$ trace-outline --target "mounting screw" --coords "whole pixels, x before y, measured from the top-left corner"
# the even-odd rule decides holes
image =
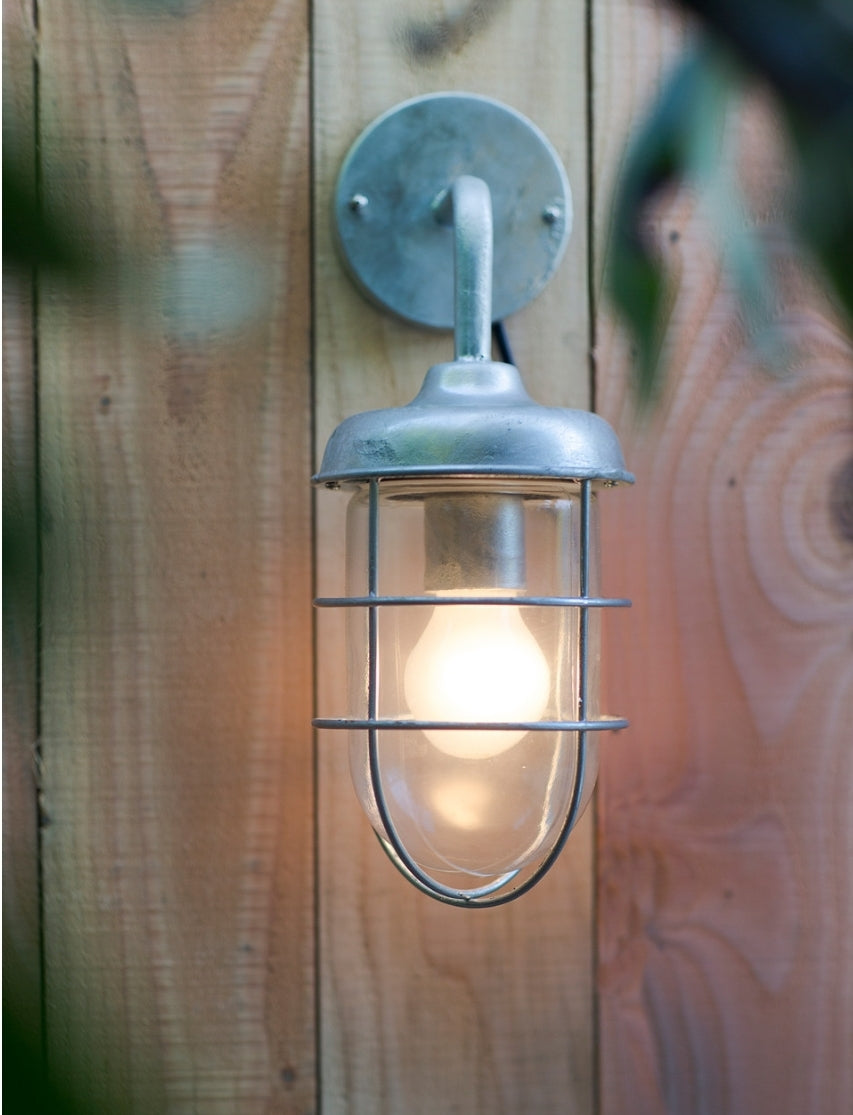
[[[563,215],[562,209],[559,205],[551,203],[543,210],[542,219],[547,225],[555,225],[561,220]]]
[[[349,208],[353,213],[358,214],[364,211],[367,207],[369,203],[368,198],[362,194],[358,193],[349,198]]]

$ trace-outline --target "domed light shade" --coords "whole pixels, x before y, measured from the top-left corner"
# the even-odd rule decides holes
[[[421,230],[452,231],[447,271],[455,276],[455,299],[430,324],[455,324],[456,360],[431,368],[419,394],[408,406],[360,414],[345,420],[331,436],[315,483],[351,491],[347,525],[347,596],[317,599],[317,606],[347,609],[349,704],[346,717],[316,719],[316,726],[349,731],[352,778],[362,804],[392,862],[420,889],[455,906],[496,906],[527,891],[551,866],[591,795],[597,767],[597,734],[626,724],[598,714],[599,611],[628,601],[602,598],[598,591],[597,496],[601,488],[630,480],[615,434],[601,418],[586,412],[539,406],[526,394],[515,366],[490,360],[493,196],[519,197],[500,176],[497,187],[474,174],[441,179],[472,141],[466,113],[500,137],[524,119],[484,98],[439,95],[403,105],[374,124],[351,151],[339,181],[339,222],[361,221],[376,201],[371,174],[389,191],[376,222],[387,231],[403,214]],[[547,174],[526,160],[527,194],[549,177],[534,200],[537,236],[557,208],[565,225],[538,254],[529,252],[522,286],[535,290],[548,279],[567,235],[568,187],[550,144],[532,129]],[[420,153],[432,143],[440,189],[429,183],[425,216],[372,165],[375,147],[393,167],[407,166],[401,147],[415,145]],[[407,292],[417,285],[367,277],[358,236],[339,228],[347,260],[372,295],[405,316],[415,316]],[[525,212],[508,200],[497,225],[524,225]],[[486,172],[506,174],[507,151],[489,154]],[[448,119],[463,138],[448,139]],[[477,145],[469,160],[477,171]]]

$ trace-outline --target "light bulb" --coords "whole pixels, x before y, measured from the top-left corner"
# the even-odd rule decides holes
[[[415,720],[462,722],[515,722],[539,720],[548,705],[551,691],[551,677],[547,659],[516,605],[500,604],[475,605],[458,604],[437,606],[410,656],[404,674],[404,693]],[[427,729],[424,734],[438,750],[457,758],[482,759],[499,755],[523,739],[525,730]],[[471,590],[471,595],[483,595],[480,591]]]

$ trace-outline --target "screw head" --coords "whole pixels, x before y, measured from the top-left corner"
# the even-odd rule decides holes
[[[553,203],[546,206],[542,214],[542,218],[545,223],[549,225],[555,225],[561,220],[563,215],[562,208],[558,205]]]
[[[351,211],[357,214],[362,212],[367,208],[369,201],[365,195],[358,193],[352,196],[349,200],[349,207]]]

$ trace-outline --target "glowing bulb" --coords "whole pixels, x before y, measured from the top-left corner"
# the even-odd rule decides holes
[[[404,678],[404,692],[414,719],[460,722],[539,721],[548,704],[551,688],[550,668],[544,654],[525,623],[517,605],[449,605],[436,607],[406,666]],[[526,733],[522,730],[425,730],[425,735],[438,750],[459,758],[482,759],[500,754],[519,742]]]

